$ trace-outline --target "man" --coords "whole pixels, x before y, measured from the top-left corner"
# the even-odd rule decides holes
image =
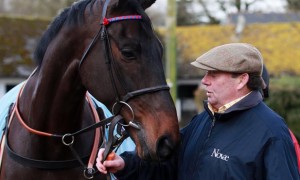
[[[102,172],[106,174],[108,167],[110,171],[115,172],[118,179],[149,179],[154,177],[157,179],[219,179],[290,179],[299,179],[299,173],[297,169],[297,162],[295,150],[287,127],[282,118],[273,111],[264,103],[260,90],[265,88],[265,84],[262,78],[263,60],[261,53],[256,48],[249,44],[241,43],[233,43],[219,46],[212,49],[198,58],[192,65],[207,72],[202,81],[206,89],[207,100],[204,104],[205,110],[193,118],[188,126],[181,130],[182,137],[179,152],[169,162],[155,163],[142,161],[133,153],[123,153],[120,158],[118,155],[114,160],[101,163],[103,150],[102,148],[99,152],[96,166]]]

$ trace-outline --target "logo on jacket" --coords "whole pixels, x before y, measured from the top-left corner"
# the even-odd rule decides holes
[[[222,160],[227,161],[229,160],[229,156],[221,153],[219,151],[221,150],[214,148],[213,153],[212,152],[211,157],[214,157]]]

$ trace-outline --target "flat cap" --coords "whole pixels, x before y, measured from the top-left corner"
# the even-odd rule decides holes
[[[253,73],[261,76],[263,67],[263,59],[261,54],[258,49],[251,45],[246,43],[231,43],[215,47],[199,57],[193,62],[191,64],[196,67],[205,70],[230,72],[235,73]]]

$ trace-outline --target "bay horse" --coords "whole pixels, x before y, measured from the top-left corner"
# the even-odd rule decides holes
[[[18,97],[14,110],[16,115],[12,115],[8,129],[6,129],[7,143],[12,151],[16,154],[17,158],[10,157],[7,146],[4,151],[0,178],[4,180],[26,179],[30,180],[43,179],[85,179],[81,166],[54,169],[45,167],[37,167],[22,162],[22,158],[31,159],[39,164],[45,161],[57,162],[74,160],[74,150],[80,158],[79,164],[86,163],[82,157],[90,154],[95,147],[95,135],[99,131],[94,129],[75,137],[69,137],[67,133],[77,132],[94,124],[95,114],[88,97],[87,92],[106,105],[115,115],[124,118],[123,125],[135,143],[137,154],[143,159],[160,161],[168,158],[175,149],[179,141],[179,129],[175,106],[170,95],[165,78],[162,60],[163,48],[152,27],[151,22],[145,11],[156,0],[81,0],[61,12],[53,21],[43,35],[35,51],[35,59],[37,63],[37,69],[27,80]],[[66,144],[74,142],[71,150]],[[95,177],[99,179],[106,178],[100,175]]]

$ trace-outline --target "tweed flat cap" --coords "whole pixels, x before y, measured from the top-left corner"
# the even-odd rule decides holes
[[[196,67],[205,70],[209,70],[214,71],[212,70],[220,71],[236,73],[253,73],[261,76],[263,67],[263,59],[261,54],[258,49],[253,46],[249,44],[243,43],[233,43],[229,44],[225,44],[214,48],[210,50],[204,54],[199,57],[193,62],[191,64]]]

